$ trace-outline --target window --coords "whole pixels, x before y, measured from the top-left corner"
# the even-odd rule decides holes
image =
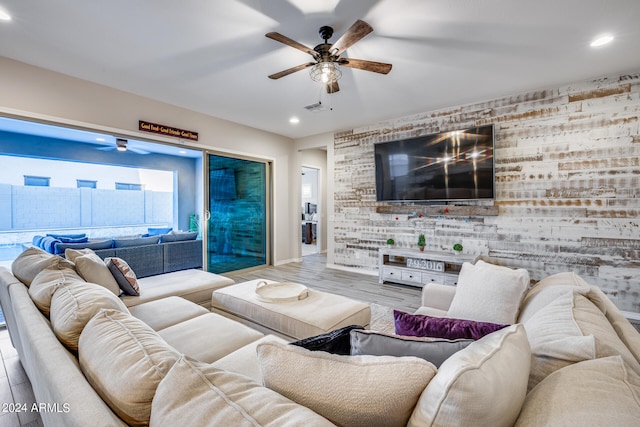
[[[77,179],[77,188],[89,188],[96,189],[97,187],[97,181],[93,180],[85,180]]]
[[[115,189],[118,190],[130,190],[141,191],[142,189],[142,185],[140,184],[124,183],[120,183],[116,182],[115,185]]]
[[[50,177],[30,176],[24,175],[24,185],[27,186],[38,186],[49,187],[50,185]]]

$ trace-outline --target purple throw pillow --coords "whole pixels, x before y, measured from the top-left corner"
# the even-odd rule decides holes
[[[398,335],[422,337],[428,337],[452,339],[470,339],[477,340],[488,334],[510,325],[502,324],[497,324],[461,319],[432,317],[427,315],[411,314],[394,310],[395,333]]]

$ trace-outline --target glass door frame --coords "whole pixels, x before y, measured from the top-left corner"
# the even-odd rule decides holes
[[[272,220],[273,198],[273,181],[272,176],[273,164],[272,160],[240,154],[214,150],[209,150],[205,149],[203,152],[203,213],[202,217],[203,263],[203,269],[207,272],[209,263],[209,231],[210,213],[209,209],[210,205],[210,197],[209,158],[210,155],[226,157],[233,159],[246,160],[264,164],[265,168],[265,235],[266,239],[265,246],[265,264],[246,268],[238,271],[249,271],[273,265],[272,262],[273,244],[272,235],[273,224]]]

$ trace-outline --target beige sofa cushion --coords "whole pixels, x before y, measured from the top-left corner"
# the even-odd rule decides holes
[[[28,290],[29,295],[34,303],[45,316],[49,317],[50,311],[51,300],[57,288],[65,284],[76,282],[86,283],[77,273],[75,269],[67,268],[61,268],[57,265],[43,270],[35,276]]]
[[[640,377],[632,369],[628,368],[620,355],[604,358],[580,362],[554,372],[535,387],[527,396],[515,427],[586,426],[638,426],[640,421]]]
[[[129,314],[114,310],[102,310],[87,323],[79,339],[78,349],[80,368],[89,382],[116,414],[122,418],[128,425],[139,426],[146,425],[149,421],[151,410],[151,403],[159,383],[181,355],[163,340],[151,328]]]
[[[50,318],[53,331],[61,342],[72,351],[77,351],[79,337],[87,322],[101,309],[113,309],[128,313],[126,306],[114,295],[110,291],[99,285],[85,282],[77,281],[63,284],[57,288],[51,300]]]
[[[37,247],[32,247],[22,252],[12,263],[11,268],[13,275],[28,287],[36,276],[43,270],[47,268],[66,268],[75,269],[74,264],[59,256],[51,254]]]
[[[282,427],[291,426],[322,427],[334,425],[329,421],[305,407],[297,404],[254,381],[240,375],[217,369],[211,365],[198,362],[183,356],[172,368],[159,385],[152,403],[150,426],[174,426],[187,425],[191,427],[220,426],[247,427],[265,426]]]
[[[172,296],[129,307],[129,311],[134,317],[138,318],[155,330],[158,331],[201,315],[209,313],[210,311],[199,305],[180,297]]]
[[[466,426],[491,427],[512,426],[518,416],[526,394],[531,351],[523,325],[516,324],[492,333],[473,343],[453,355],[440,366],[436,375],[427,386],[419,400],[408,423],[408,427],[429,426]]]
[[[300,347],[273,342],[258,344],[257,353],[265,385],[296,402],[311,409],[338,425],[355,427],[360,426],[405,426],[419,396],[436,372],[435,366],[427,361],[413,357],[369,356],[342,356],[319,351],[313,352]]]
[[[265,335],[265,336],[236,350],[212,363],[211,366],[227,371],[240,374],[252,379],[263,385],[263,379],[259,364],[257,357],[257,346],[264,342],[279,342],[286,345],[288,342],[279,336],[273,335]]]
[[[554,297],[531,316],[522,316],[528,318],[524,324],[531,347],[532,359],[529,386],[529,390],[552,372],[573,363],[594,358],[596,354],[594,336],[584,336],[573,315],[574,288],[569,287],[554,287],[538,295],[547,301],[550,293]]]
[[[490,264],[478,259],[475,265],[468,263],[464,263],[460,272],[455,294],[448,311],[447,317],[502,324],[512,324],[516,322],[520,304],[530,282],[528,271],[524,269],[516,269]]]
[[[136,305],[170,296],[178,296],[203,306],[209,310],[211,307],[211,298],[213,290],[233,284],[233,280],[220,275],[197,269],[188,269],[141,278],[137,278],[140,290],[140,296],[136,296],[126,295],[121,297],[124,303],[129,307]]]
[[[263,334],[238,322],[229,319],[215,313],[208,313],[190,319],[158,331],[159,335],[169,344],[182,353],[201,362],[211,363],[244,346],[263,337]]]
[[[109,269],[102,259],[94,253],[89,253],[75,258],[75,264],[77,272],[88,282],[95,283],[105,287],[118,297],[121,291],[119,286]]]

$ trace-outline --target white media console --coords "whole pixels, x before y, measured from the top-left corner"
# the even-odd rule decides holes
[[[434,283],[456,286],[461,267],[464,262],[475,263],[476,257],[462,254],[458,255],[441,251],[422,251],[410,249],[380,248],[379,253],[379,283],[390,282],[420,287],[428,283]]]

